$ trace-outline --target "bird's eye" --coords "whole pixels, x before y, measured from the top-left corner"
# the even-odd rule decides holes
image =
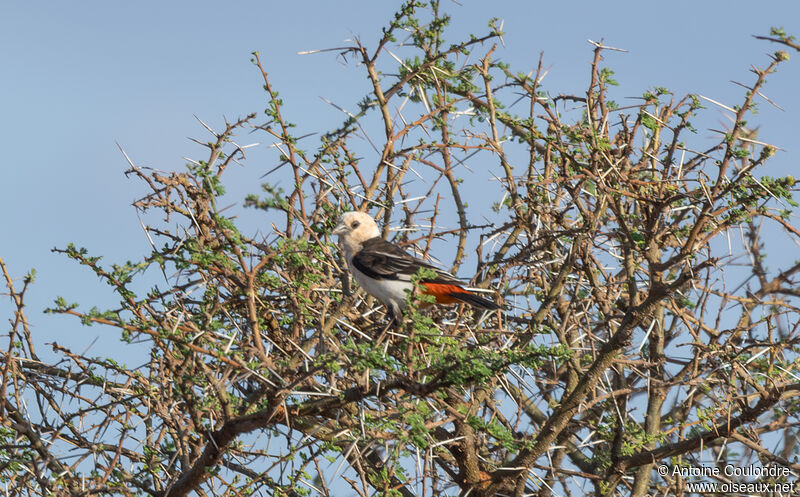
[[[358,228],[360,224],[358,221],[354,221],[351,226],[352,226],[353,230],[354,229]]]

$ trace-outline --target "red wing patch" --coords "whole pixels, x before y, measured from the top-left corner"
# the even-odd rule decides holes
[[[421,286],[422,293],[426,295],[431,295],[435,297],[437,303],[442,304],[451,304],[461,302],[461,300],[453,297],[454,294],[467,294],[469,293],[459,286],[451,284],[435,283],[429,283],[425,282]]]

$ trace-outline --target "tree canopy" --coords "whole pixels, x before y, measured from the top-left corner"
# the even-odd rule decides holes
[[[532,74],[519,72],[500,61],[502,26],[492,19],[486,32],[455,43],[444,39],[450,19],[435,1],[428,5],[404,2],[374,47],[354,42],[327,52],[362,70],[372,88],[339,127],[317,137],[299,137],[257,53],[252,56],[268,100],[266,111],[242,117],[198,142],[206,151],[180,171],[163,172],[131,164],[127,173],[149,190],[136,204],[153,250],[138,260],[111,264],[74,244],[56,250],[94,273],[120,298],[112,309],[87,308],[61,296],[49,311],[119,330],[119,356],[92,357],[53,343],[59,362],[42,362],[23,302],[34,274],[19,282],[1,266],[15,310],[2,358],[0,484],[20,495],[273,495],[277,496],[400,495],[681,495],[693,480],[674,468],[737,467],[788,468],[759,481],[794,481],[800,383],[797,372],[799,262],[776,267],[771,253],[800,239],[790,219],[796,180],[762,173],[778,149],[757,137],[757,105],[773,105],[759,90],[799,45],[779,28],[763,38],[781,48],[754,67],[737,106],[729,106],[697,94],[677,95],[662,87],[647,88],[633,104],[621,106],[610,98],[617,83],[603,55],[616,49],[595,41],[584,94],[563,94],[543,86],[544,56]],[[438,262],[504,304],[502,311],[479,313],[463,306],[411,309],[400,327],[386,332],[385,309],[350,280],[331,232],[340,213],[365,210],[382,223],[383,235]],[[221,207],[227,171],[235,164],[266,169],[265,184],[239,204],[262,215],[260,230],[244,229],[235,210]],[[237,135],[259,133],[276,150],[271,165],[251,165]],[[693,123],[720,108],[733,119],[712,143],[698,135]],[[150,348],[142,366],[130,368],[125,350],[135,343]],[[719,482],[750,482],[753,475],[721,475]],[[494,199],[492,211],[480,210],[484,199]]]

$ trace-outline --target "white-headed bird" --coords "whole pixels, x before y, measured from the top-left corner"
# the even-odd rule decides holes
[[[437,304],[465,303],[477,308],[489,310],[500,309],[497,304],[479,296],[464,287],[462,281],[450,274],[409,254],[401,248],[381,238],[378,226],[371,216],[362,212],[346,212],[340,219],[338,224],[332,233],[338,236],[351,273],[360,286],[370,295],[381,301],[388,309],[393,319],[399,323],[406,304],[408,292],[413,290],[412,278],[422,267],[435,272],[436,277],[420,280],[420,293],[434,297]]]

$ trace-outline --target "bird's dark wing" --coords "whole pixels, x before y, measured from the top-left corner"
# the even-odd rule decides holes
[[[426,262],[412,256],[399,247],[378,237],[363,242],[361,250],[356,253],[352,259],[353,266],[367,276],[376,279],[408,280],[422,267],[429,269],[437,273],[437,278],[424,280],[433,283],[453,283],[462,284],[462,282],[448,273]]]

